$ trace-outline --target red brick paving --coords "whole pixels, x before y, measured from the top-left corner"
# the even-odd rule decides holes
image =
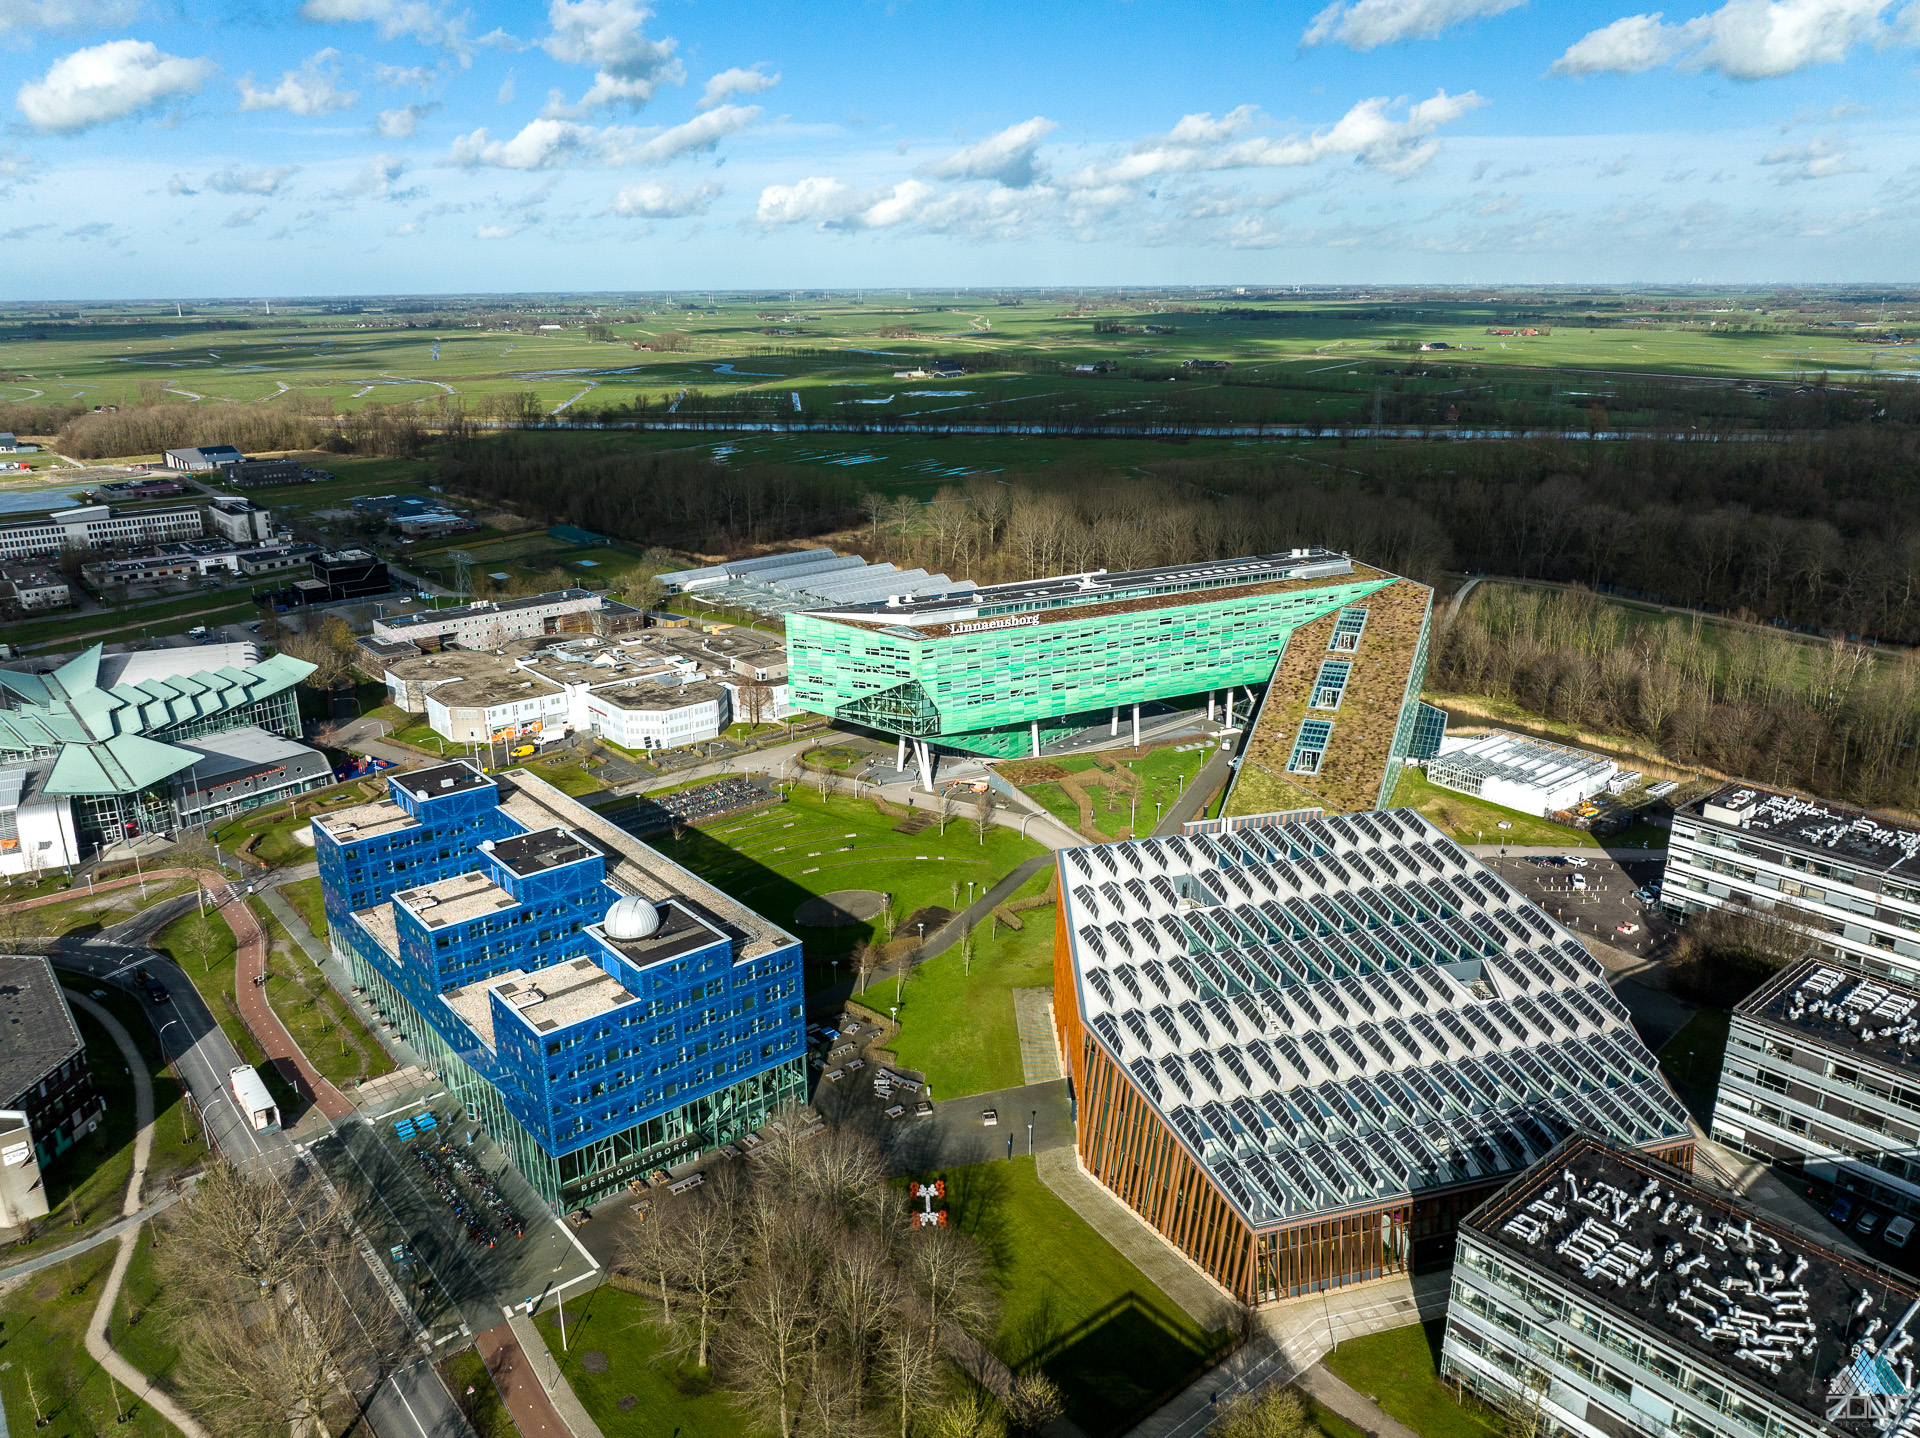
[[[525,1438],[571,1438],[571,1431],[561,1418],[508,1325],[503,1323],[476,1336],[476,1347],[521,1435]]]
[[[263,975],[268,946],[265,931],[239,891],[228,883],[218,907],[235,936],[237,952],[234,995],[242,1019],[265,1054],[267,1060],[294,1089],[315,1104],[330,1120],[339,1120],[356,1112],[355,1106],[313,1067],[273,1010],[266,997],[264,986],[254,981]]]

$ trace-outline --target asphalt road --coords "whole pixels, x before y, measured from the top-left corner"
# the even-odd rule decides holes
[[[1676,931],[1657,903],[1645,904],[1634,897],[1634,890],[1646,881],[1659,878],[1665,866],[1661,858],[1625,863],[1592,851],[1579,851],[1573,856],[1585,859],[1585,867],[1552,867],[1528,858],[1483,857],[1483,861],[1523,895],[1572,928],[1637,958],[1654,962],[1663,957]],[[1637,925],[1637,932],[1623,935],[1618,929],[1623,922]],[[1573,888],[1573,875],[1581,875],[1587,887],[1583,891]]]
[[[225,1085],[229,1071],[243,1062],[186,973],[156,951],[124,941],[149,936],[195,903],[191,896],[149,909],[89,942],[61,941],[51,953],[56,966],[123,989],[149,1008],[163,1050],[188,1085],[217,1146],[245,1168],[279,1182],[304,1160],[291,1136],[283,1131],[255,1131]],[[369,1420],[379,1438],[476,1438],[431,1364],[421,1360],[386,1374],[371,1391],[359,1390]],[[132,973],[142,966],[169,991],[168,1001],[154,1006],[133,984]]]

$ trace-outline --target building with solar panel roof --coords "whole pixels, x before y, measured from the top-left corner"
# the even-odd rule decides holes
[[[1410,809],[1338,816],[1254,816],[1211,831],[1063,851],[1055,971],[1055,1019],[1077,1098],[1077,1145],[1083,1166],[1240,1301],[1254,1306],[1393,1273],[1449,1251],[1460,1216],[1577,1129],[1690,1168],[1694,1143],[1685,1114],[1592,957],[1572,935]]]

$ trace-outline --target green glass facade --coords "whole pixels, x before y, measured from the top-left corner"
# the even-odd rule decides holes
[[[967,632],[916,631],[906,626],[872,629],[816,613],[797,613],[786,618],[792,699],[797,706],[867,727],[985,756],[1008,757],[1028,752],[1036,722],[1042,742],[1105,720],[1114,708],[1235,687],[1265,685],[1295,628],[1370,596],[1395,580],[1384,576],[1267,593],[1213,590],[1194,601],[1075,618],[987,621]]]

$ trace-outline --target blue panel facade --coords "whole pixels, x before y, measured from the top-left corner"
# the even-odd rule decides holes
[[[498,787],[461,766],[444,766],[425,775],[455,774],[451,790],[422,799],[407,790],[419,773],[390,779],[391,798],[407,813],[370,815],[362,837],[340,822],[314,826],[332,940],[383,1011],[390,1013],[548,1201],[563,1210],[761,1126],[775,1107],[804,1098],[802,956],[796,939],[748,959],[736,958],[736,940],[678,900],[658,905],[664,938],[620,943],[605,936],[599,922],[624,894],[609,883],[600,849],[564,829],[531,831],[500,807]]]

